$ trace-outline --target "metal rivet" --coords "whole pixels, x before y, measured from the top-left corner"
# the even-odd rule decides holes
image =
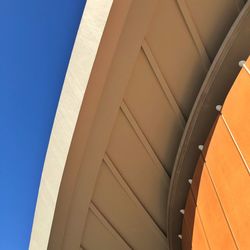
[[[188,180],[189,184],[192,184],[192,179],[190,179]]]
[[[243,67],[246,62],[243,60],[242,59],[239,63],[239,66],[242,67]]]
[[[184,215],[185,211],[186,210],[182,209],[181,208],[180,213]]]
[[[202,151],[204,147],[203,145],[199,145],[198,148],[201,152]]]
[[[182,239],[182,235],[180,234],[178,235],[179,239]]]
[[[216,108],[217,111],[220,112],[222,108],[222,105],[217,105]]]

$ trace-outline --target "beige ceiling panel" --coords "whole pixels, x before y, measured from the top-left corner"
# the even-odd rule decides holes
[[[238,16],[239,12],[243,6],[243,0],[201,0],[184,0],[188,4],[191,14],[200,34],[201,38],[204,43],[210,58],[213,59],[231,26],[233,22],[236,18]]]
[[[94,205],[91,206],[94,208],[90,208],[87,218],[86,224],[81,245],[83,249],[94,250],[101,250],[105,249],[110,250],[127,250],[131,249],[126,243],[105,219],[97,210],[94,206]]]
[[[164,236],[148,214],[133,196],[133,193],[128,192],[124,186],[113,174],[108,166],[104,162],[100,169],[99,176],[97,180],[97,184],[95,190],[92,200],[98,209],[126,241],[134,249],[145,249],[143,250],[156,249],[163,250],[168,249],[166,236]]]
[[[195,43],[180,11],[176,1],[172,0],[167,1],[165,0],[160,0],[152,22],[149,29],[146,39],[157,61],[165,79],[168,83],[180,106],[186,116],[188,116],[206,73],[201,57]]]
[[[85,95],[75,132],[67,162],[60,191],[62,195],[58,200],[57,206],[60,211],[53,222],[55,228],[49,249],[70,249],[74,250],[78,248],[80,244],[87,214],[99,171],[100,165],[104,156],[122,99],[125,90],[144,37],[148,25],[153,13],[155,2],[154,0],[118,0],[113,2],[112,8],[110,14],[91,75],[87,91]],[[61,241],[61,245],[57,243],[57,238]]]
[[[132,114],[148,140],[160,161],[166,169],[170,176],[171,174],[174,160],[183,129],[184,124],[179,120],[178,116],[171,105],[160,83],[152,69],[143,51],[141,50],[139,55],[128,87],[125,96],[125,101]]]
[[[116,122],[112,132],[111,138],[107,150],[108,157],[111,162],[110,162],[117,170],[138,198],[148,212],[162,229],[166,229],[165,222],[166,224],[166,198],[168,194],[169,186],[169,178],[162,165],[156,162],[152,159],[152,155],[147,149],[136,133],[136,132],[129,122],[121,110],[118,114]]]

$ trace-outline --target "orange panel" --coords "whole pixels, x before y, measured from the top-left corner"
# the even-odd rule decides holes
[[[237,249],[236,245],[234,241],[233,237],[225,217],[219,200],[216,194],[213,184],[211,180],[207,169],[204,165],[203,157],[201,157],[197,165],[193,179],[192,187],[192,191],[197,205],[202,223],[211,249]]]
[[[223,208],[227,217],[238,246],[241,249],[250,249],[249,231],[250,223],[250,186],[248,173],[227,129],[221,117],[216,124],[205,158],[207,166],[214,184]]]
[[[229,93],[226,99],[225,103],[223,107],[222,112],[241,150],[249,166],[250,163],[250,142],[249,138],[250,132],[250,117],[249,113],[250,97],[249,99],[250,93],[250,77],[244,69],[243,69],[239,75],[237,79]],[[247,64],[250,69],[250,59]]]
[[[183,248],[185,250],[190,249],[190,244],[185,244],[188,243],[189,239],[186,239],[186,237],[190,237],[192,244],[192,249],[194,250],[209,249],[209,248],[205,234],[203,228],[199,215],[198,211],[195,204],[193,196],[191,190],[188,195],[186,204],[185,213],[185,219],[186,227],[183,228],[183,233],[182,231],[183,237],[183,243],[184,241]]]
[[[221,114],[219,113],[213,127],[210,132],[199,160],[197,164],[190,191],[187,199],[182,231],[183,237],[182,245],[184,249],[190,249],[190,243],[198,249],[205,249],[206,246],[200,246],[200,242],[204,242],[204,234],[206,237],[207,243],[211,249],[250,249],[250,240],[248,231],[250,227],[250,193],[249,170],[248,168],[250,160],[250,117],[249,113],[250,95],[250,77],[246,70],[242,69],[225,101]],[[246,64],[250,69],[250,58]],[[197,207],[195,209],[195,202]]]

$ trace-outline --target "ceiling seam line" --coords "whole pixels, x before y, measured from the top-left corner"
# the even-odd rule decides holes
[[[186,24],[190,34],[193,40],[201,58],[202,62],[203,65],[207,73],[211,65],[211,59],[210,59],[207,51],[203,42],[196,26],[194,22],[188,6],[185,0],[177,0],[177,3],[179,7],[181,13]]]
[[[175,96],[170,88],[168,83],[163,75],[160,68],[148,44],[144,38],[144,40],[142,44],[142,49],[149,63],[151,68],[157,79],[159,84],[172,108],[178,118],[181,128],[184,129],[185,127],[186,121],[187,119],[184,114],[179,105]]]
[[[167,238],[165,234],[155,221],[155,220],[151,215],[146,208],[139,199],[133,190],[129,186],[124,178],[117,169],[117,168],[114,164],[110,158],[106,152],[103,160],[117,181],[124,191],[133,202],[137,208],[144,212],[143,213],[146,219],[146,223],[151,227],[154,229],[155,233],[159,235],[166,244],[167,244]]]
[[[149,156],[153,162],[155,166],[157,166],[161,173],[162,174],[170,181],[171,176],[160,160],[158,156],[152,147],[147,138],[138,124],[130,110],[124,100],[123,99],[121,106],[121,110],[125,116],[129,123],[133,129],[136,135],[140,141],[147,152]]]
[[[117,231],[117,230],[112,224],[104,215],[98,208],[95,204],[94,201],[91,201],[90,204],[89,209],[93,212],[100,222],[112,235],[116,240],[125,244],[128,249],[133,249],[130,245],[124,238],[121,234],[121,233]]]

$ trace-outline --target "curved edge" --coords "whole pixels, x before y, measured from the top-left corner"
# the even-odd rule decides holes
[[[87,0],[82,18],[76,38],[66,75],[61,94],[53,126],[43,169],[39,190],[34,218],[30,242],[29,249],[47,249],[58,195],[61,181],[73,135],[84,96],[98,49],[113,1],[114,0]]]
[[[56,206],[56,210],[52,226],[51,235],[48,249],[78,249],[81,242],[90,200],[92,195],[93,187],[103,155],[105,146],[108,142],[111,128],[115,121],[116,114],[124,92],[135,61],[139,52],[141,45],[148,23],[151,19],[151,14],[154,10],[155,1],[149,0],[114,0],[93,68],[78,119],[66,164]],[[143,12],[141,8],[142,2],[144,5]],[[99,141],[97,146],[95,141]],[[94,157],[92,152],[95,152]]]
[[[240,33],[244,27],[244,22],[250,12],[250,4],[249,0],[234,23],[230,30],[205,78],[190,115],[184,132],[182,138],[174,165],[170,186],[167,209],[167,226],[170,249],[181,249],[181,242],[177,235],[180,233],[182,221],[182,216],[179,211],[184,207],[186,198],[190,185],[188,179],[192,178],[193,174],[199,155],[198,145],[203,144],[216,116],[215,106],[222,103],[234,80],[237,74],[241,70],[238,66],[238,61],[248,56],[250,52],[250,48],[247,42],[239,49],[238,53],[233,53],[233,48]],[[218,73],[227,71],[230,70],[231,74],[228,75],[226,81],[219,86],[215,84]],[[224,59],[230,56],[230,51],[234,58],[234,62],[230,61],[229,65],[224,65]]]

